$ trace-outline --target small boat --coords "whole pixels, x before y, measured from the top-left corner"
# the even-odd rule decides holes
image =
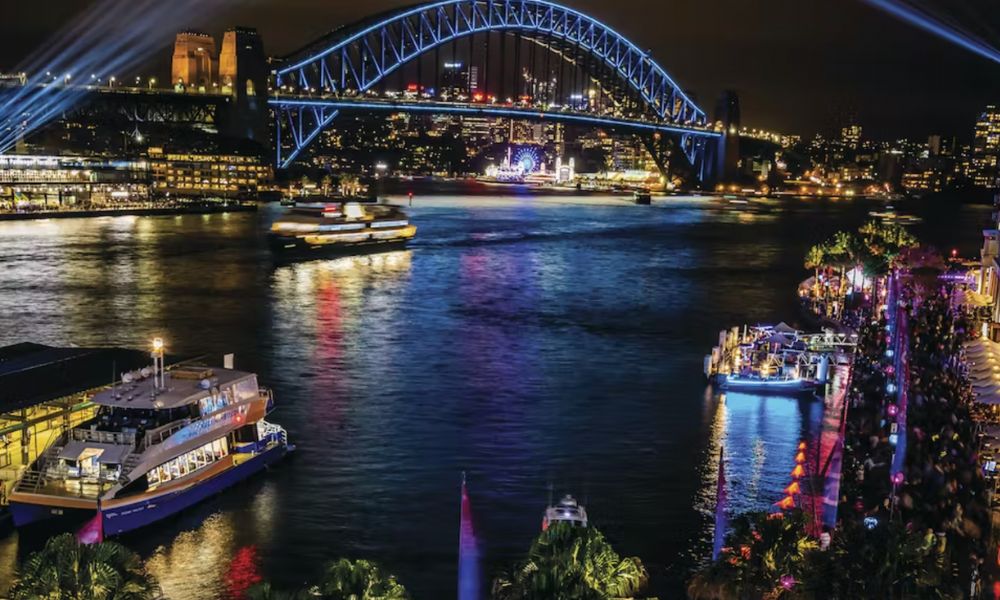
[[[796,395],[814,392],[818,384],[813,380],[794,377],[763,377],[756,375],[737,375],[731,374],[720,377],[720,387],[723,391],[746,392],[751,393]]]
[[[270,231],[270,243],[275,254],[279,256],[362,254],[368,252],[379,252],[401,248],[416,235],[417,228],[410,223],[407,216],[399,207],[379,204],[363,204],[357,201],[325,202],[298,202],[289,212],[274,223]]]
[[[635,204],[640,205],[651,205],[652,199],[651,194],[647,191],[634,191],[633,194],[633,199]]]
[[[566,495],[556,504],[547,508],[543,517],[542,530],[546,530],[555,523],[568,523],[574,527],[588,527],[588,521],[586,509],[581,505],[570,495]]]
[[[259,386],[255,373],[191,365],[164,371],[161,342],[154,345],[153,366],[125,374],[111,388],[97,393],[91,401],[99,407],[95,417],[64,433],[19,479],[8,500],[15,526],[20,528],[46,523],[62,525],[87,521],[108,537],[139,529],[178,513],[267,468],[294,450],[283,428],[264,420],[275,404],[272,392]]]

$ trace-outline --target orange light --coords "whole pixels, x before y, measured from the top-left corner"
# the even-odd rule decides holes
[[[804,463],[806,459],[804,453],[800,452],[796,455],[795,459],[796,463],[800,463],[798,464]]]
[[[798,478],[802,477],[804,474],[804,470],[801,464],[799,464],[794,468],[791,474],[793,477]]]
[[[800,494],[801,492],[800,487],[798,481],[791,483],[788,487],[786,487],[784,491],[788,496],[792,496],[796,494]]]
[[[807,447],[807,446],[806,442],[801,442],[798,446],[798,450],[800,451],[804,451]]]
[[[788,496],[776,504],[783,510],[787,510],[795,508],[795,504],[794,500],[792,496]]]

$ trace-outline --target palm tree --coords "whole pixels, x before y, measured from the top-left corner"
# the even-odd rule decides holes
[[[80,545],[71,534],[63,534],[48,540],[43,549],[31,555],[24,563],[9,592],[10,600],[150,600],[159,596],[159,590],[155,580],[146,570],[140,557],[118,543],[108,542],[91,545]]]
[[[805,268],[814,270],[814,296],[818,297],[820,288],[819,271],[825,264],[826,258],[826,247],[822,244],[816,244],[809,249],[806,254],[804,264]]]
[[[410,597],[404,587],[397,582],[394,576],[386,574],[377,564],[364,560],[351,561],[346,559],[341,559],[327,565],[318,589],[319,597],[325,600],[406,600]]]
[[[638,558],[630,557],[623,558],[616,553],[600,531],[592,527],[582,528],[557,522],[535,540],[524,563],[513,571],[497,578],[493,587],[493,597],[497,600],[532,599],[601,600],[632,598],[642,593],[648,583],[648,573]]]
[[[846,278],[848,270],[857,264],[858,258],[856,251],[858,244],[854,236],[847,232],[841,231],[835,233],[833,239],[827,245],[828,251],[832,256],[834,264],[839,270],[838,281],[839,281],[838,298],[843,298],[846,293]]]

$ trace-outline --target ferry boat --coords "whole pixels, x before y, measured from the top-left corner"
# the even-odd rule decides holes
[[[183,365],[166,372],[163,368],[162,342],[156,341],[153,367],[123,374],[120,382],[92,397],[99,410],[93,419],[65,433],[19,479],[8,499],[16,527],[59,521],[97,521],[105,537],[135,530],[177,513],[261,471],[294,450],[284,429],[263,419],[275,405],[272,392],[258,385],[256,374],[227,369]]]
[[[578,503],[571,495],[566,495],[556,504],[547,508],[543,517],[542,530],[546,530],[555,523],[568,523],[574,527],[588,527],[588,518],[585,508]]]
[[[341,254],[386,251],[402,247],[416,235],[417,228],[410,223],[405,213],[397,206],[376,204],[364,204],[355,201],[325,202],[299,202],[286,214],[273,224],[270,233],[271,247],[277,255]]]
[[[720,388],[725,391],[772,394],[788,394],[795,395],[811,393],[815,391],[818,385],[816,381],[802,378],[777,376],[773,377],[763,377],[756,375],[747,375],[732,374],[720,377]]]

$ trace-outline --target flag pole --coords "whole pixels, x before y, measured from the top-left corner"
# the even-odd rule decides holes
[[[720,450],[719,468],[718,475],[716,500],[715,521],[715,525],[712,560],[717,561],[724,544],[728,526],[728,521],[726,515],[727,496],[725,487],[724,450],[724,445]]]

